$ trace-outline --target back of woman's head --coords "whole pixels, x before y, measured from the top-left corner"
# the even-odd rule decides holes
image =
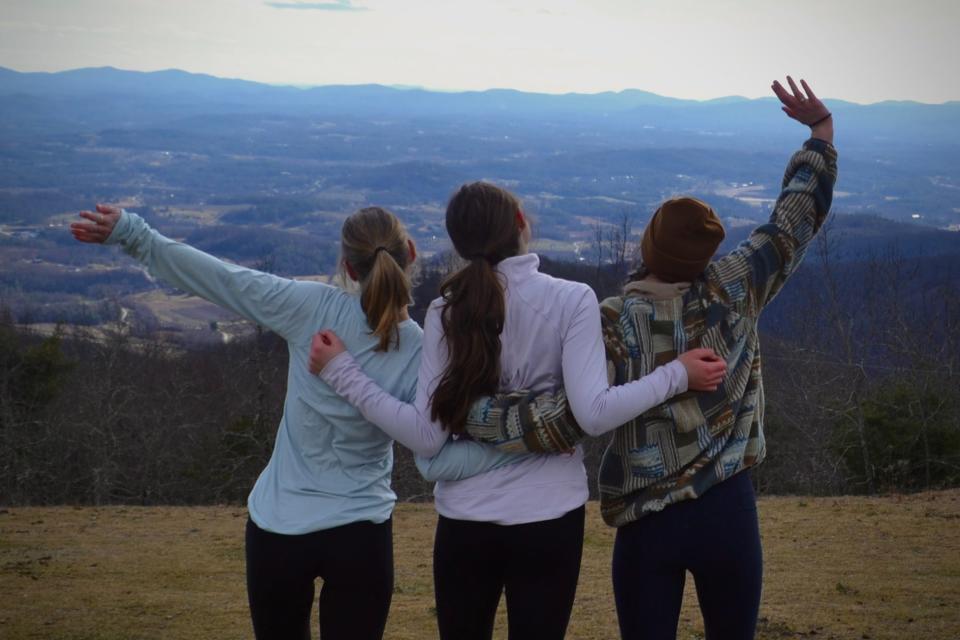
[[[503,286],[493,267],[502,260],[519,254],[521,243],[518,216],[520,204],[516,197],[504,190],[489,183],[477,182],[460,187],[449,202],[446,213],[446,227],[457,253],[468,262],[464,267],[444,280],[440,287],[443,299],[442,324],[449,355],[449,360],[431,400],[431,416],[453,432],[463,431],[470,405],[478,397],[496,392],[500,376],[501,335],[506,312]]]
[[[398,325],[401,320],[404,307],[410,304],[412,287],[408,271],[412,258],[410,251],[410,238],[401,222],[390,211],[377,207],[369,207],[357,211],[346,219],[342,228],[342,263],[346,263],[358,280],[361,291],[361,304],[372,332],[379,338],[378,351],[387,351],[392,343],[399,345]]]

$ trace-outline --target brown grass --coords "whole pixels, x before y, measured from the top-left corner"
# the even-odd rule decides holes
[[[251,638],[245,595],[242,542],[246,513],[241,507],[129,507],[80,507],[0,509],[0,639],[49,638],[77,640]],[[960,639],[960,490],[918,495],[875,498],[765,498],[759,503],[765,551],[765,582],[759,638],[801,638],[858,639]],[[396,585],[387,638],[419,639],[436,637],[431,580],[431,549],[435,517],[430,505],[400,505],[395,515]],[[608,569],[614,531],[601,524],[595,504],[590,504],[583,564],[577,600],[568,637],[594,639],[618,637]],[[703,637],[691,581],[688,585],[679,638],[688,639]],[[495,637],[505,638],[502,606]]]

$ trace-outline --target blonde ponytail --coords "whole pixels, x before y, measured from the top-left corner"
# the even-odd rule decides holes
[[[344,222],[342,233],[342,245],[343,261],[348,262],[357,275],[361,290],[360,301],[372,333],[380,339],[376,351],[387,351],[392,345],[399,346],[399,334],[398,325],[401,320],[403,308],[411,303],[412,284],[408,273],[411,257],[409,247],[410,238],[400,221],[390,212],[378,207],[369,207],[357,211]]]

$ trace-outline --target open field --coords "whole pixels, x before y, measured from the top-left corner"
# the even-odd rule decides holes
[[[251,638],[245,599],[242,544],[246,513],[242,507],[0,508],[0,637],[87,640]],[[907,496],[823,498],[774,497],[761,499],[760,508],[766,566],[759,638],[894,639],[960,639],[960,490]],[[432,611],[431,552],[435,517],[430,505],[400,505],[395,515],[396,585],[387,638],[410,639],[437,637]],[[582,574],[568,638],[598,639],[617,638],[608,566],[614,533],[600,522],[596,504],[590,504]],[[679,636],[686,640],[703,637],[690,581]],[[495,637],[506,638],[502,610]]]

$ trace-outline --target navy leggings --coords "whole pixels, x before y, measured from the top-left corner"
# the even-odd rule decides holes
[[[509,640],[560,640],[564,637],[574,601],[580,568],[583,541],[585,509],[580,507],[557,519],[507,526],[485,522],[463,521],[439,517],[434,548],[434,574],[439,632],[441,640],[488,640],[492,637],[495,615],[501,594],[505,592]]]
[[[762,587],[762,555],[755,498],[749,474],[743,472],[711,488],[699,498],[678,503],[619,528],[616,535],[613,558],[613,582],[621,635],[624,640],[675,640],[685,581],[685,572],[689,570],[693,576],[704,621],[707,640],[753,640],[755,631]]]
[[[307,640],[311,637],[309,620],[314,596],[314,580],[318,577],[324,579],[319,598],[320,637],[324,640],[380,640],[383,635],[393,591],[392,521],[388,520],[379,524],[364,521],[301,535],[283,535],[265,531],[248,519],[246,533],[246,556],[248,596],[255,635],[258,640]]]

